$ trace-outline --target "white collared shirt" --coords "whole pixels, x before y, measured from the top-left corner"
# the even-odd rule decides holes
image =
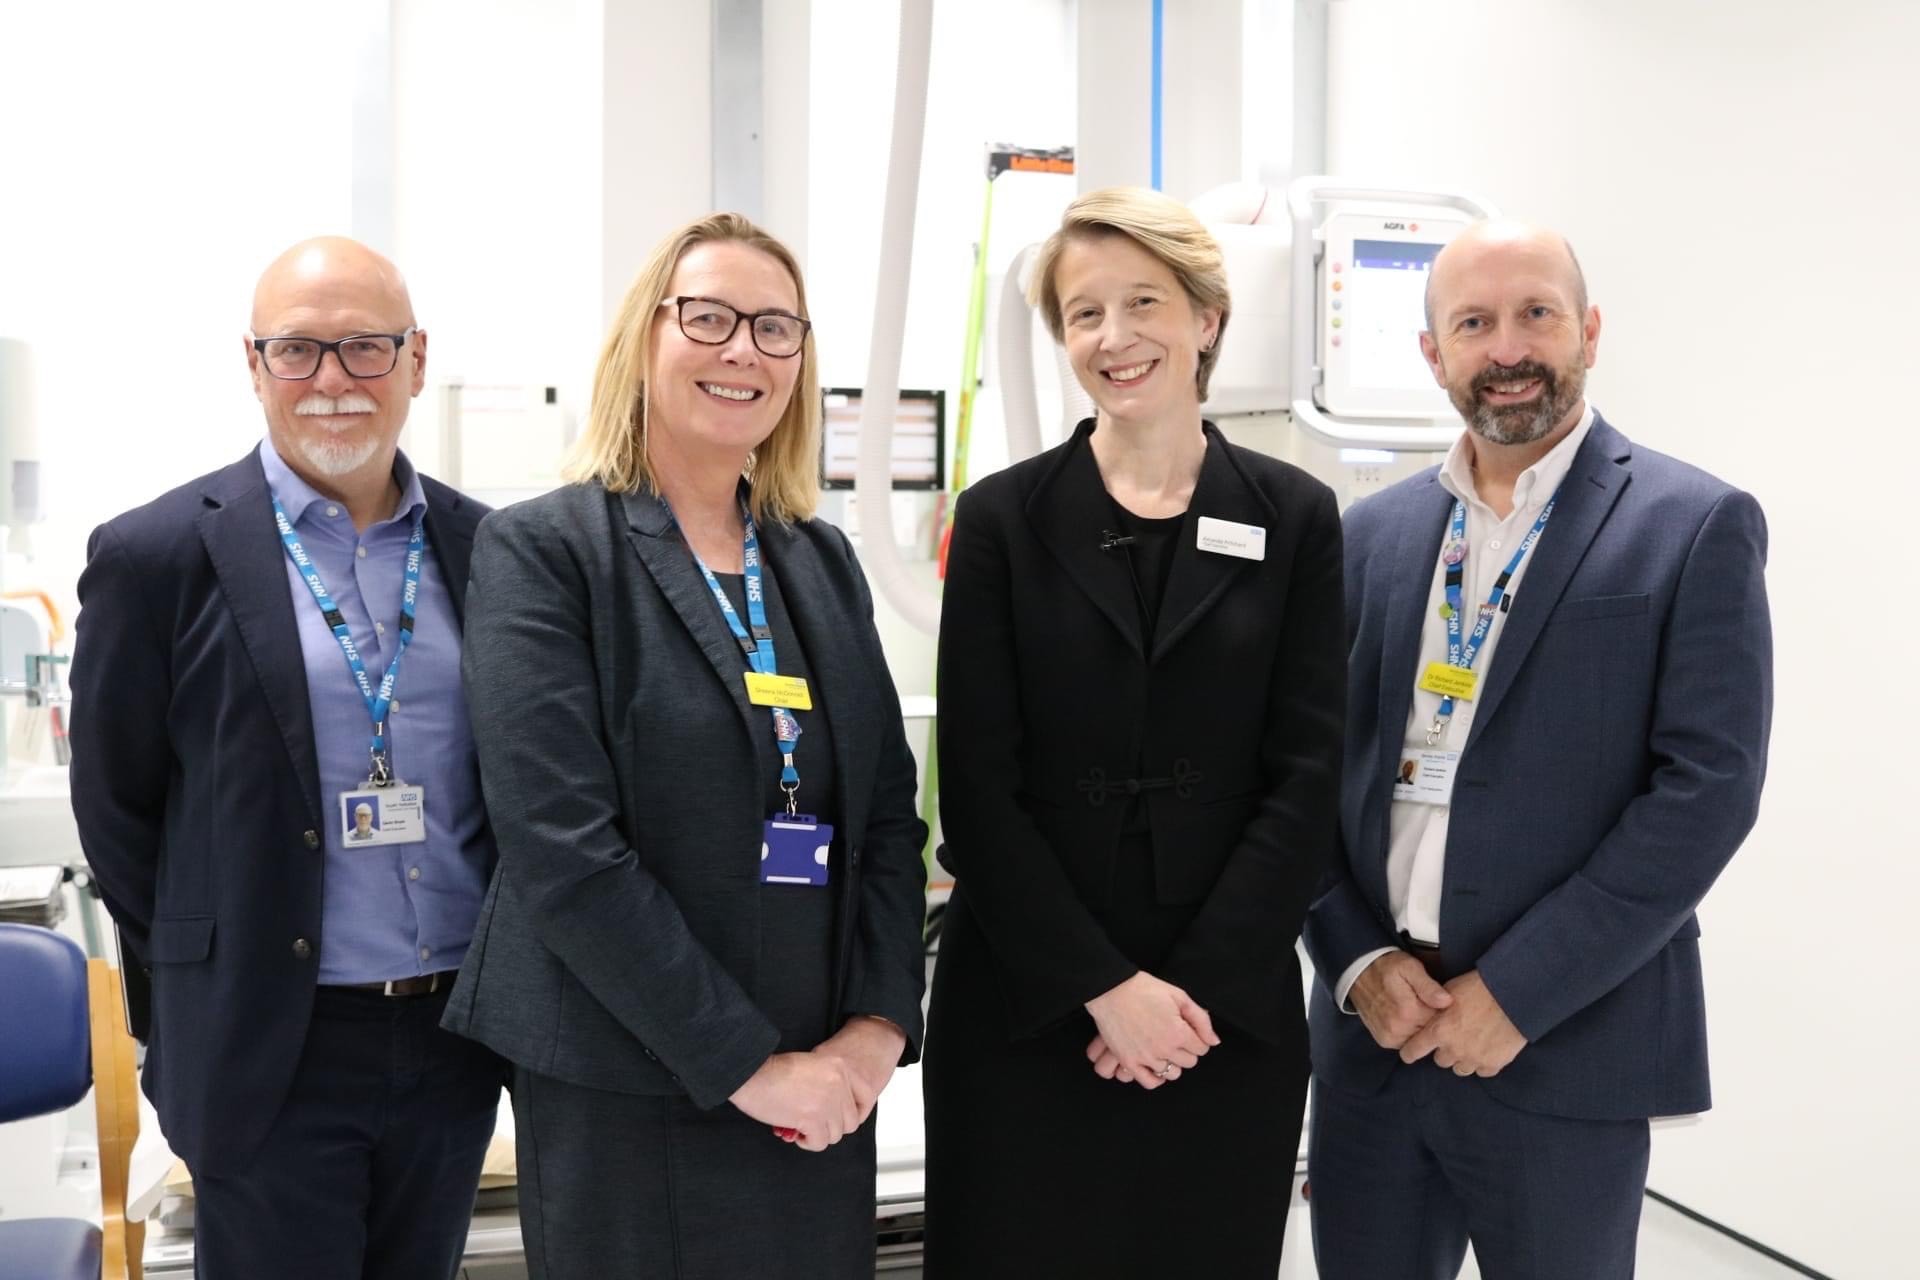
[[[1466,505],[1467,553],[1462,591],[1467,617],[1490,596],[1493,584],[1537,519],[1541,508],[1558,491],[1595,419],[1594,409],[1588,404],[1574,430],[1515,480],[1510,513],[1503,519],[1479,498],[1471,461],[1470,433],[1462,432],[1443,464],[1437,482]],[[1442,889],[1451,807],[1397,800],[1391,804],[1387,880],[1394,925],[1419,942],[1442,943]],[[1418,677],[1430,664],[1447,662],[1447,626],[1439,611],[1445,599],[1445,537],[1425,606],[1414,693],[1404,727],[1403,746],[1423,750],[1442,698],[1418,687]],[[1437,747],[1460,751],[1469,740],[1477,708],[1475,700],[1457,700]],[[1473,664],[1483,689],[1493,665],[1507,613],[1497,612]],[[1351,986],[1370,963],[1393,947],[1366,953],[1346,969],[1335,988],[1336,1004],[1345,1011]],[[1553,532],[1552,519],[1505,589],[1516,604],[1529,567]]]

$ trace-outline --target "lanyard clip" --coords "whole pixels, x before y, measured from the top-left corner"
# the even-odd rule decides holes
[[[393,785],[394,781],[387,752],[370,750],[370,770],[367,785],[373,787],[387,787]]]
[[[1429,748],[1437,746],[1450,718],[1436,716],[1427,731],[1425,741]]]
[[[786,798],[786,809],[789,817],[797,816],[797,798],[798,782],[783,782],[779,785]]]

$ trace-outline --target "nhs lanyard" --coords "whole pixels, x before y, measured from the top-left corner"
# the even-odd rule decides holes
[[[1452,510],[1448,544],[1444,557],[1446,568],[1444,583],[1448,665],[1470,672],[1505,597],[1508,584],[1544,530],[1557,499],[1557,492],[1543,507],[1533,525],[1493,584],[1488,601],[1478,608],[1475,625],[1463,641],[1463,579],[1467,553],[1465,501],[1457,498]],[[1427,735],[1428,746],[1437,744],[1455,709],[1454,695],[1444,694]]]
[[[755,674],[767,676],[778,675],[774,643],[766,615],[756,526],[744,500],[740,505],[744,525],[743,572],[751,635],[713,573],[688,540],[688,546],[730,630]],[[779,787],[786,795],[788,815],[797,814],[797,793],[800,780],[794,762],[794,753],[801,730],[790,709],[776,706],[771,708],[774,733],[783,763]]]
[[[402,659],[413,638],[418,592],[424,548],[424,511],[415,515],[407,553],[397,648],[376,692],[343,617],[299,540],[277,495],[272,499],[276,522],[286,553],[301,574],[345,656],[350,671],[365,701],[372,725],[368,785],[389,786],[394,780],[385,739],[385,724]]]

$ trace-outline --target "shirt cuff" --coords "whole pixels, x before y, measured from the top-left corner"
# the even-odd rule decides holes
[[[1335,1005],[1341,1012],[1351,1015],[1357,1012],[1349,1005],[1348,998],[1352,987],[1362,973],[1379,957],[1393,953],[1397,948],[1378,948],[1364,954],[1344,971],[1334,989]]]

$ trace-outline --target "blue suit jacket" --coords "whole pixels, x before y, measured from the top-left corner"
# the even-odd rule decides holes
[[[1578,452],[1507,620],[1456,779],[1442,888],[1442,947],[1455,972],[1474,968],[1530,1044],[1486,1088],[1514,1107],[1573,1117],[1619,1119],[1702,1111],[1710,1105],[1703,991],[1694,909],[1754,823],[1763,779],[1772,705],[1770,624],[1764,584],[1766,525],[1755,499],[1690,466],[1641,448],[1599,419]],[[1305,939],[1319,974],[1310,1010],[1315,1075],[1350,1092],[1380,1088],[1399,1059],[1377,1045],[1358,1018],[1335,1010],[1329,987],[1363,953],[1395,944],[1386,877],[1391,787],[1411,700],[1429,588],[1452,501],[1434,468],[1354,507],[1346,519],[1347,618],[1350,648],[1349,719],[1341,809],[1342,856],[1307,921]]]
[[[241,1172],[283,1104],[307,1034],[321,945],[323,808],[298,624],[264,473],[256,450],[237,463],[181,487],[96,529],[79,586],[81,604],[70,683],[75,705],[71,789],[83,850],[135,963],[152,972],[153,1017],[143,1081],[170,1144],[195,1172]],[[462,611],[474,529],[487,508],[424,476],[428,545]]]

